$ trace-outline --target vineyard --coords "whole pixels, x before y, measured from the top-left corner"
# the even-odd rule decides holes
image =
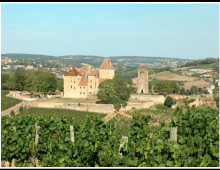
[[[43,116],[14,116],[11,118],[4,116],[1,121],[1,159],[10,162],[15,159],[16,167],[28,167],[33,166],[32,160],[36,157],[38,160],[39,167],[215,167],[219,166],[219,111],[208,107],[192,108],[186,110],[177,109],[172,117],[171,123],[162,122],[159,129],[154,130],[148,125],[151,120],[151,116],[137,111],[133,114],[133,118],[130,122],[130,128],[128,131],[128,143],[123,143],[123,147],[120,151],[123,155],[123,158],[119,154],[120,140],[122,136],[117,129],[119,124],[114,121],[110,121],[107,123],[97,115],[87,115],[82,123],[78,123],[73,117],[57,117],[49,115]],[[170,127],[177,127],[177,140],[170,140]],[[74,132],[74,140],[72,140],[72,134],[70,126],[73,126]],[[36,133],[40,136],[36,145]],[[122,118],[120,122],[126,122]]]
[[[3,111],[21,102],[21,100],[8,97],[5,96],[10,93],[8,92],[10,91],[2,90],[1,91],[1,111]]]
[[[16,116],[23,117],[31,116],[35,117],[52,116],[58,118],[60,118],[64,116],[67,118],[71,118],[74,117],[75,121],[79,123],[83,122],[88,114],[91,115],[99,115],[100,118],[104,118],[107,114],[101,114],[90,112],[81,111],[73,110],[62,109],[42,108],[30,108],[23,111],[19,114]]]

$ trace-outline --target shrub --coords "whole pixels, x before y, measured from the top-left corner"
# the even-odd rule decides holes
[[[167,96],[165,101],[164,104],[165,105],[169,107],[170,109],[172,107],[173,103],[173,98],[169,96]]]
[[[19,108],[19,112],[22,112],[24,110],[22,106]]]
[[[11,117],[15,116],[14,110],[13,109],[10,113]]]
[[[78,103],[78,107],[79,106],[82,104]]]

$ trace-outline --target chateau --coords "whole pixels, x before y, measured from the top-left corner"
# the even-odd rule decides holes
[[[77,70],[77,69],[73,67],[67,73],[63,75],[64,87],[64,92],[63,97],[66,98],[88,98],[89,95],[94,95],[98,93],[99,82],[100,83],[107,79],[113,79],[113,78],[115,74],[115,69],[111,62],[110,62],[108,58],[106,58],[99,68],[99,70],[94,70],[89,67],[83,67]]]

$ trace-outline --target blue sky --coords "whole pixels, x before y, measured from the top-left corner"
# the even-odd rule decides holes
[[[61,55],[95,55],[108,57],[109,56],[143,56],[166,57],[190,59],[201,59],[209,57],[219,58],[219,4],[1,4],[1,53],[19,53],[40,54],[60,56]]]

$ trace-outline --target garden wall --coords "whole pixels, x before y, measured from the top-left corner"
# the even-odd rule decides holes
[[[130,100],[139,101],[154,102],[156,103],[154,104],[159,104],[159,103],[163,104],[165,100],[165,97],[162,95],[147,95],[137,94],[133,94],[132,96],[131,94]]]
[[[84,103],[80,103],[80,107],[78,104],[79,103],[63,103],[45,102],[32,102],[31,107],[48,108],[66,109],[69,109],[83,111],[93,112],[102,113],[114,113],[114,106],[111,104],[94,104]]]

